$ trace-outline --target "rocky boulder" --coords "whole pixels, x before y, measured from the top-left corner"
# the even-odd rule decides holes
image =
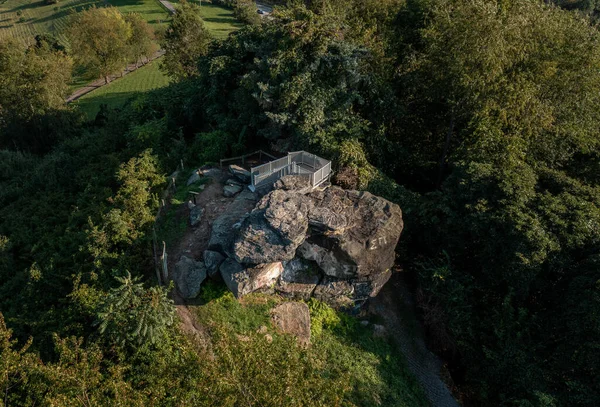
[[[231,254],[234,237],[241,224],[241,220],[253,209],[257,201],[257,195],[247,189],[241,192],[229,206],[225,212],[215,219],[212,225],[212,229],[210,239],[208,245],[209,250],[217,251],[226,255]]]
[[[221,276],[228,287],[237,298],[258,290],[265,290],[272,287],[275,283],[283,270],[283,266],[280,262],[264,264],[251,268],[245,268],[239,263],[233,259],[226,259],[220,266]]]
[[[304,194],[310,192],[312,186],[308,177],[296,175],[287,175],[282,177],[274,183],[274,189],[280,189],[286,191],[295,191]]]
[[[307,346],[310,342],[311,334],[311,323],[309,309],[305,303],[297,302],[286,302],[275,307],[271,313],[271,318],[275,327],[281,331],[295,336],[299,344]]]
[[[298,193],[275,190],[263,197],[249,217],[245,219],[235,239],[233,250],[235,259],[240,263],[255,264],[292,260],[299,245],[305,240],[308,227],[308,220],[307,215],[312,202],[304,195]]]
[[[192,206],[190,210],[189,220],[192,227],[197,225],[201,220],[204,213],[204,209],[202,207],[198,206]]]
[[[215,251],[207,250],[203,253],[204,262],[209,277],[214,278],[219,272],[219,268],[225,259],[225,257],[220,253]]]
[[[246,184],[249,184],[251,180],[251,172],[237,165],[230,165],[229,168],[230,173],[236,178],[242,182]]]
[[[175,270],[173,274],[173,279],[179,292],[184,299],[191,299],[196,297],[199,293],[202,282],[206,279],[207,273],[206,269],[203,263],[194,260],[185,256],[182,256],[175,266]]]
[[[199,181],[200,181],[201,177],[199,172],[198,170],[194,170],[188,179],[186,185],[189,186]]]
[[[223,195],[226,197],[232,197],[242,191],[243,187],[239,185],[225,185],[223,188]]]
[[[313,203],[308,215],[312,233],[300,253],[303,257],[315,261],[328,276],[339,278],[362,278],[385,272],[393,266],[395,258],[395,249],[403,228],[402,213],[399,206],[367,192],[350,191],[335,187],[331,187],[321,191],[312,192],[309,196]]]
[[[277,292],[286,297],[307,300],[312,296],[338,307],[352,307],[377,294],[388,279],[395,259],[395,249],[403,228],[402,213],[399,206],[367,192],[350,191],[332,187],[307,193],[300,192],[304,187],[300,177],[284,177],[276,183],[276,188],[261,199],[249,214],[248,210],[256,197],[248,190],[243,191],[224,214],[214,222],[209,248],[228,257],[220,266],[221,275],[228,286],[238,297],[253,291],[274,287]]]
[[[354,287],[349,281],[343,280],[338,280],[326,277],[316,287],[313,293],[314,298],[327,303],[337,308],[351,308],[354,304]]]
[[[316,264],[311,264],[307,261],[300,258],[294,258],[293,260],[284,263],[283,271],[279,279],[275,288],[280,295],[290,298],[303,300],[307,301],[312,295],[317,285],[321,279],[321,275]]]

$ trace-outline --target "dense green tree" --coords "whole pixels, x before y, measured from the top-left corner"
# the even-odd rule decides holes
[[[100,333],[109,337],[113,341],[123,346],[128,345],[140,345],[146,343],[155,344],[165,339],[168,334],[167,328],[174,323],[174,310],[173,301],[168,298],[166,290],[160,287],[152,287],[145,289],[139,278],[133,278],[128,271],[124,277],[115,277],[120,284],[120,286],[111,290],[98,312],[98,323]]]
[[[132,33],[132,28],[125,18],[116,8],[108,7],[104,8],[89,8],[73,15],[66,33],[70,43],[70,51],[78,64],[86,69],[86,73],[91,76],[103,77],[108,84],[110,75],[120,71],[126,66],[129,55],[129,46]]]
[[[62,131],[51,125],[52,122],[60,122],[68,126],[72,126],[65,111],[65,98],[69,90],[68,86],[71,76],[72,61],[65,53],[50,46],[44,42],[26,49],[21,43],[4,36],[0,41],[0,147],[40,151],[48,149],[61,136],[56,133]]]
[[[136,13],[128,13],[125,17],[125,21],[131,26],[131,35],[128,40],[127,44],[129,49],[129,55],[137,66],[145,57],[146,61],[154,54],[158,48],[155,42],[155,35],[153,30],[149,24],[144,20],[140,14]]]
[[[256,3],[252,0],[237,0],[233,8],[235,17],[239,20],[245,23],[250,24],[258,24],[261,22],[261,18],[257,11]]]
[[[444,1],[409,1],[398,21],[398,96],[407,111],[396,141],[407,158],[397,162],[398,177],[422,189],[440,188],[426,195],[419,212],[419,230],[413,251],[434,258],[444,250],[448,255],[448,266],[425,267],[424,287],[446,317],[429,322],[432,330],[444,337],[439,348],[455,355],[466,372],[465,380],[481,403],[553,403],[569,405],[592,405],[598,391],[589,381],[584,387],[579,380],[590,372],[588,364],[571,361],[568,371],[547,367],[548,356],[558,357],[559,348],[573,338],[553,336],[550,332],[567,332],[568,321],[550,316],[562,312],[565,289],[576,281],[584,288],[581,277],[599,241],[600,205],[597,172],[593,168],[600,149],[597,127],[600,117],[599,33],[586,19],[536,1],[513,2],[495,1],[468,2]],[[586,305],[594,308],[592,299]]]
[[[181,79],[194,76],[198,74],[197,67],[198,59],[207,52],[210,41],[210,34],[204,26],[204,23],[199,14],[198,6],[184,1],[180,5],[177,12],[173,17],[165,33],[161,42],[162,47],[165,51],[165,55],[161,66],[165,71],[169,75],[175,79]]]

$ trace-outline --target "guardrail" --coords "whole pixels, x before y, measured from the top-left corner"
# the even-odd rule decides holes
[[[224,163],[228,162],[241,160],[242,161],[242,165],[245,164],[245,159],[251,156],[259,154],[259,160],[262,160],[262,156],[264,155],[272,159],[276,159],[278,158],[262,150],[257,150],[257,151],[247,154],[240,156],[225,159],[221,159],[219,162],[221,168],[222,168]]]
[[[298,151],[296,152],[291,152],[285,157],[280,158],[259,166],[251,168],[251,184],[253,188],[269,183],[273,183],[278,179],[286,175],[303,175],[308,177],[312,186],[316,187],[328,179],[331,173],[331,162],[315,155],[304,151]]]

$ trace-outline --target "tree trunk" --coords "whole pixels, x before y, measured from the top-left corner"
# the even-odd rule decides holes
[[[105,80],[105,84],[108,84],[109,82],[109,77],[110,76],[106,75],[104,77]]]

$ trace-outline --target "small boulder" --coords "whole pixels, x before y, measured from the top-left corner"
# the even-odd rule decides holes
[[[382,325],[375,324],[372,326],[373,330],[373,337],[378,338],[382,338],[386,336],[387,334],[387,329]]]
[[[239,181],[235,178],[230,178],[224,183],[227,185],[235,185],[243,187],[245,185]]]
[[[194,260],[185,256],[182,256],[175,266],[173,277],[178,290],[184,299],[191,299],[197,297],[200,291],[201,284],[206,278],[207,274],[206,269],[203,263]]]
[[[199,181],[200,181],[201,177],[198,170],[194,170],[194,171],[190,177],[188,178],[187,183],[186,185],[189,186]]]
[[[190,209],[190,213],[189,218],[191,227],[192,226],[196,226],[201,220],[204,213],[204,209],[199,206],[195,206]]]
[[[220,253],[215,251],[205,250],[203,255],[204,261],[207,271],[209,278],[213,278],[217,275],[219,271],[219,267],[226,258]]]
[[[232,197],[242,191],[243,187],[239,185],[225,185],[223,188],[223,195],[226,197]]]
[[[249,184],[251,180],[251,172],[237,165],[230,165],[229,168],[230,173],[235,177],[242,182],[246,184]]]
[[[220,271],[224,281],[232,293],[238,298],[255,291],[265,289],[273,286],[283,269],[282,263],[273,263],[265,264],[252,268],[244,269],[244,267],[233,259],[227,259],[220,265]]]
[[[208,166],[203,166],[199,171],[200,174],[205,177],[219,178],[222,176],[222,172],[219,168],[215,168]]]
[[[277,306],[272,310],[271,315],[274,326],[283,332],[296,336],[298,343],[305,346],[310,343],[311,333],[310,329],[311,325],[310,315],[308,306],[304,303],[298,302],[287,302]]]

